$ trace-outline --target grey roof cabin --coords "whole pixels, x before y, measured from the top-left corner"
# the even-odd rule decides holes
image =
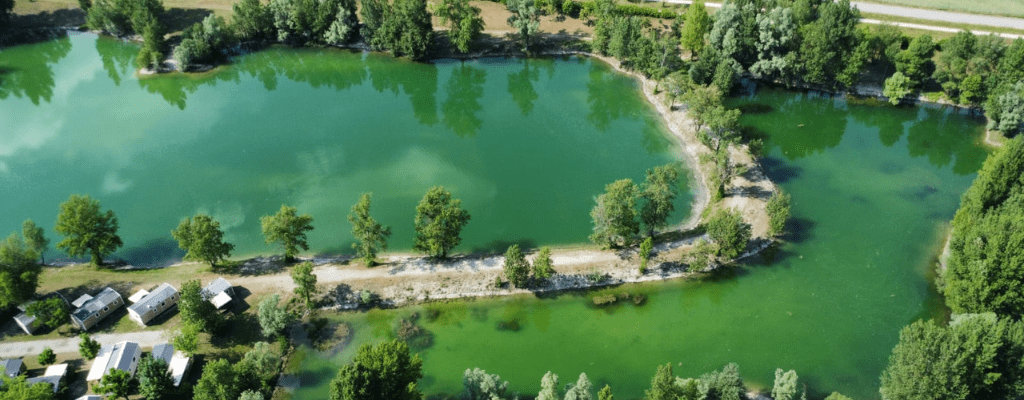
[[[217,309],[221,308],[232,300],[235,295],[232,285],[227,280],[222,277],[219,277],[201,291],[203,298],[214,304]]]
[[[97,356],[94,361],[86,379],[88,381],[98,381],[112,369],[117,369],[129,372],[133,377],[141,357],[141,349],[137,342],[121,342],[116,344],[102,346]]]
[[[180,297],[178,292],[173,286],[168,283],[163,283],[155,289],[144,296],[131,306],[128,309],[129,316],[139,324],[144,326],[157,316],[176,305]]]
[[[24,372],[25,367],[21,359],[5,359],[0,362],[0,368],[3,368],[4,374],[10,378],[15,378],[23,372]]]
[[[82,305],[71,314],[71,318],[74,323],[83,330],[87,331],[97,323],[117,309],[124,305],[124,301],[119,293],[108,287],[94,297],[83,302]],[[74,302],[77,304],[83,298],[80,298]]]

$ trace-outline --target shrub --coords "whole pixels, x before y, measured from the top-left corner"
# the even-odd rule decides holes
[[[707,223],[707,230],[708,234],[718,245],[719,255],[727,259],[732,259],[740,255],[745,248],[751,237],[751,226],[744,221],[741,215],[738,211],[728,210],[718,210],[710,219]]]
[[[45,347],[39,355],[38,354],[37,361],[42,365],[48,365],[53,364],[56,360],[56,356],[51,348]]]
[[[181,44],[174,51],[174,57],[183,71],[195,65],[214,63],[222,60],[225,56],[226,49],[234,43],[234,39],[223,18],[218,16],[209,15],[202,22],[192,25],[183,32]]]
[[[769,199],[766,207],[769,218],[770,232],[771,236],[776,236],[782,234],[785,228],[785,224],[790,215],[790,204],[791,196],[780,191],[776,191]]]

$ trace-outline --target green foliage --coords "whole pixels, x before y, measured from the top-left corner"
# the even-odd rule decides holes
[[[141,68],[158,68],[163,62],[166,45],[164,37],[165,33],[165,27],[157,20],[155,16],[149,16],[142,30],[143,43],[136,59],[136,64]]]
[[[707,233],[718,245],[719,255],[727,259],[732,259],[740,255],[746,247],[751,237],[751,226],[744,221],[740,212],[732,210],[717,210],[707,222]]]
[[[892,76],[885,80],[883,94],[884,96],[888,97],[889,101],[892,105],[899,105],[905,98],[913,93],[915,84],[911,79],[907,77],[901,72],[897,71]]]
[[[852,400],[852,399],[837,392],[833,392],[827,397],[823,400]]]
[[[422,361],[418,355],[412,355],[407,344],[399,340],[392,340],[376,345],[362,344],[352,362],[342,367],[330,384],[329,400],[420,400],[422,396],[415,383],[422,377]]]
[[[239,400],[264,400],[264,396],[260,392],[252,390],[246,390],[240,395]]]
[[[307,307],[312,309],[313,305],[311,296],[317,292],[316,283],[317,285],[317,276],[312,273],[313,267],[313,263],[306,261],[294,267],[291,272],[291,277],[295,286],[294,293],[303,298]]]
[[[1000,315],[1018,318],[1024,313],[1024,296],[1020,289],[1020,282],[1024,281],[1024,260],[1020,256],[1024,251],[1024,185],[1024,139],[1014,138],[988,158],[972,185],[962,197],[961,205],[953,220],[949,248],[948,266],[944,273],[946,303],[954,313],[994,312]]]
[[[704,374],[699,378],[698,390],[703,399],[733,400],[739,400],[743,398],[746,391],[741,378],[738,365],[734,363],[730,363],[723,367],[722,371],[717,371]]]
[[[279,294],[272,294],[261,301],[258,306],[258,319],[262,330],[262,334],[267,337],[273,337],[281,334],[292,318],[290,313],[288,312],[286,304],[281,304]]]
[[[947,328],[931,322],[917,321],[901,330],[899,342],[892,351],[888,366],[882,373],[880,392],[883,399],[1002,399],[1017,398],[1024,393],[1020,366],[1024,352],[1024,324],[1007,318],[1000,320],[992,313],[984,314],[964,314],[955,316]]]
[[[826,2],[818,6],[819,19],[801,28],[802,41],[799,52],[799,61],[804,72],[803,79],[807,82],[832,87],[842,84],[849,86],[853,82],[839,82],[850,65],[856,64],[852,60],[859,43],[856,27],[860,17],[858,9],[851,8],[849,0],[841,0],[837,2]]]
[[[896,69],[913,82],[913,87],[917,88],[927,77],[931,76],[935,68],[932,58],[934,52],[935,46],[930,35],[925,34],[914,38],[906,49],[897,54],[896,59]]]
[[[378,251],[386,251],[388,238],[392,235],[390,227],[384,227],[370,215],[370,210],[372,197],[372,193],[364,193],[356,204],[352,206],[350,214],[348,216],[348,220],[352,225],[352,234],[358,243],[353,243],[352,246],[363,260],[367,267],[373,267]]]
[[[51,297],[48,299],[35,302],[29,305],[26,309],[26,314],[35,317],[37,321],[50,328],[55,329],[68,321],[69,313],[64,301],[58,297]]]
[[[712,24],[712,20],[707,12],[703,1],[696,1],[690,5],[686,12],[686,20],[683,26],[681,42],[681,46],[691,52],[691,56],[702,53],[705,46],[705,37],[710,31]]]
[[[559,400],[558,391],[558,375],[549,371],[542,377],[541,384],[541,389],[536,398],[536,400]]]
[[[482,17],[480,16],[481,10],[477,7],[470,5],[469,0],[442,0],[436,6],[434,12],[449,29],[448,33],[449,37],[452,42],[461,53],[469,53],[471,43],[479,36],[482,31],[484,26]]]
[[[43,254],[48,248],[50,241],[45,235],[45,233],[42,227],[38,227],[31,219],[28,219],[23,222],[22,229],[22,235],[26,246],[40,255],[40,264],[45,264],[43,257]]]
[[[216,268],[216,263],[230,256],[235,245],[223,241],[223,232],[218,221],[213,220],[210,216],[203,214],[197,214],[196,216],[184,219],[171,233],[178,242],[180,248],[186,251],[185,260],[201,261],[209,263],[212,267]]]
[[[355,5],[354,0],[272,0],[268,6],[275,30],[279,41],[293,45],[319,44],[324,43],[332,27],[336,22],[340,24],[331,36],[332,41],[347,41],[354,33]]]
[[[543,246],[539,251],[533,262],[533,274],[536,279],[545,280],[554,274],[553,263],[551,257],[551,249],[547,246]]]
[[[517,288],[521,288],[526,287],[528,281],[530,269],[530,263],[526,260],[524,255],[517,244],[512,244],[505,253],[504,267],[504,273],[506,277],[513,286]]]
[[[637,186],[629,179],[622,179],[605,186],[605,192],[595,199],[596,204],[590,213],[594,223],[594,232],[590,237],[591,241],[598,244],[603,244],[610,247],[618,244],[629,245],[639,230],[638,212],[635,207],[639,192]]]
[[[508,10],[511,14],[506,22],[517,32],[522,43],[522,48],[525,52],[530,49],[531,41],[532,36],[538,32],[539,28],[540,10],[534,4],[534,0],[506,0],[506,5]]]
[[[300,249],[309,250],[306,233],[314,229],[312,225],[313,218],[307,214],[297,215],[297,208],[282,205],[278,213],[272,216],[261,216],[262,231],[267,244],[277,243],[284,247],[285,253],[285,262],[292,262]]]
[[[778,189],[768,200],[766,206],[766,210],[769,217],[769,235],[776,236],[783,234],[785,229],[785,225],[790,215],[790,208],[791,196]]]
[[[227,359],[220,358],[212,361],[205,365],[199,380],[193,388],[193,400],[237,400],[241,391],[239,389],[239,378],[235,370]]]
[[[508,381],[502,381],[497,374],[487,374],[485,370],[475,368],[473,369],[468,369],[464,372],[463,379],[464,392],[462,398],[469,400],[510,400],[518,398],[510,391]]]
[[[270,394],[273,390],[272,382],[279,374],[282,360],[281,355],[271,347],[270,343],[264,342],[257,342],[250,351],[248,351],[240,362],[234,365],[235,374],[239,383],[238,391],[240,392],[247,389],[252,390],[257,390],[263,393]]]
[[[413,249],[427,254],[436,258],[446,258],[450,251],[461,243],[460,233],[472,216],[461,207],[461,200],[453,200],[450,192],[439,186],[435,186],[430,189],[421,200],[417,206],[415,220],[415,234]]]
[[[676,378],[673,373],[672,365],[669,363],[665,365],[659,365],[656,372],[651,382],[651,388],[645,391],[646,400],[675,400],[681,397],[681,388],[675,384]]]
[[[433,29],[431,19],[431,15],[427,10],[426,0],[394,0],[391,13],[385,15],[383,26],[380,29],[387,41],[387,48],[397,55],[403,55],[415,60],[423,59],[428,55],[428,51],[433,39]]]
[[[25,374],[12,379],[5,375],[0,375],[0,400],[54,400],[54,393],[50,384],[43,382],[38,382],[33,384],[27,383]]]
[[[182,352],[187,355],[191,356],[198,350],[199,342],[199,331],[195,326],[189,325],[183,325],[172,340],[173,345],[175,349]]]
[[[181,69],[186,70],[194,66],[206,64],[212,64],[222,61],[226,56],[226,50],[236,43],[233,30],[227,26],[223,18],[210,14],[200,22],[186,28],[182,35],[181,43],[174,49],[174,57]]]
[[[79,347],[79,354],[86,360],[90,360],[94,359],[97,355],[101,347],[100,343],[90,337],[87,333],[84,332],[79,335],[80,340]]]
[[[675,12],[670,10],[648,7],[632,4],[616,4],[614,11],[617,14],[627,16],[635,16],[651,18],[666,19],[675,19],[680,16]]]
[[[592,390],[593,392],[592,384],[585,373],[581,373],[576,383],[568,387],[565,394],[564,400],[593,400]]]
[[[362,22],[361,34],[373,50],[384,50],[388,48],[388,38],[380,30],[384,23],[385,15],[390,13],[390,7],[387,0],[360,0],[360,14]]]
[[[216,307],[203,296],[201,291],[202,289],[199,279],[187,280],[181,284],[180,295],[178,306],[182,322],[184,325],[193,327],[198,331],[210,333],[217,329],[222,319],[221,315],[217,312]]]
[[[144,357],[138,364],[136,373],[139,384],[139,394],[144,398],[148,400],[155,400],[168,397],[169,391],[173,390],[173,386],[174,382],[166,361],[149,355]]]
[[[116,36],[124,36],[142,33],[147,24],[157,21],[164,11],[162,0],[97,0],[88,7],[87,25],[93,29],[100,30]]]
[[[759,38],[755,45],[757,52],[757,60],[750,68],[750,72],[757,76],[771,80],[780,79],[788,84],[797,76],[797,54],[798,26],[790,8],[776,7],[766,13],[758,14],[756,18]]]
[[[755,44],[758,38],[756,18],[758,7],[751,3],[743,4],[736,2],[725,2],[721,8],[715,14],[714,22],[708,36],[708,46],[714,49],[721,58],[734,61],[743,68],[749,67],[757,60],[757,51]],[[721,90],[726,91],[727,87],[720,86]],[[705,53],[701,53],[701,58],[705,57]]]
[[[647,267],[648,262],[653,249],[652,238],[648,236],[641,244],[639,248],[639,253],[641,260],[640,272],[645,274]]]
[[[134,380],[131,374],[127,371],[115,368],[111,368],[109,372],[103,376],[99,384],[94,387],[94,392],[105,394],[117,398],[127,399],[133,388]]]
[[[46,366],[52,364],[56,361],[56,355],[50,347],[44,347],[44,348],[37,357],[37,361],[42,365]]]
[[[39,279],[42,269],[38,262],[39,255],[22,240],[15,232],[0,243],[0,308],[20,304],[33,298],[39,283]]]
[[[681,262],[688,265],[688,272],[701,272],[708,268],[714,260],[715,255],[718,251],[715,245],[703,239],[698,239],[695,243],[694,247],[688,251],[683,253]]]
[[[103,257],[122,247],[123,243],[117,232],[119,226],[117,218],[112,211],[100,212],[100,202],[88,196],[72,195],[69,199],[60,205],[60,212],[58,216],[55,231],[65,237],[55,246],[72,257],[90,255],[92,263],[96,265],[102,265]]]
[[[797,400],[797,395],[799,391],[798,378],[797,374],[794,370],[784,371],[778,368],[775,372],[775,378],[772,393],[773,400]],[[806,394],[802,397],[806,399]]]
[[[1004,92],[993,98],[986,110],[989,116],[989,129],[994,129],[999,131],[1008,137],[1013,137],[1024,131],[1024,81],[1019,81],[1014,84],[1010,90]]]
[[[614,400],[614,397],[611,390],[610,386],[606,384],[598,393],[598,400]]]
[[[333,20],[324,35],[324,42],[333,45],[343,45],[349,43],[356,37],[358,24],[358,19],[356,16],[356,5],[355,0],[344,0],[338,2],[338,8]]]
[[[233,11],[232,24],[236,37],[243,42],[250,42],[261,43],[269,41],[276,40],[276,32],[274,26],[274,20],[269,7],[262,4],[260,0],[241,0],[232,5]]]

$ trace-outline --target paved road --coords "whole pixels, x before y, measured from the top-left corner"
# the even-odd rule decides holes
[[[907,28],[932,31],[946,32],[955,33],[960,31],[960,29],[924,25],[909,23],[901,23],[887,22],[871,19],[861,19],[861,23],[874,24],[880,24],[885,23]],[[991,34],[1011,39],[1024,38],[1024,35],[1007,33],[997,33],[982,31],[971,31],[976,35],[984,36]]]
[[[962,13],[914,8],[861,2],[850,2],[863,12],[927,20],[1007,28],[1024,30],[1024,19],[1018,18]],[[691,4],[693,0],[663,0],[668,3]],[[937,30],[950,29],[918,25],[917,29]],[[705,2],[706,7],[721,7],[721,3]],[[660,0],[647,0],[651,1],[662,1]]]
[[[45,347],[49,347],[56,353],[77,353],[80,340],[78,337],[60,339],[0,343],[0,358],[10,358],[32,356],[38,355]],[[141,332],[118,334],[96,334],[91,337],[103,345],[127,341],[137,342],[142,348],[151,347],[155,345],[168,342],[164,331],[145,331]]]

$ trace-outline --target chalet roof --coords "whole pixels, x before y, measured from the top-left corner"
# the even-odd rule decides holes
[[[83,294],[83,295],[76,299],[76,300],[72,302],[72,306],[76,308],[79,308],[83,306],[88,301],[93,299],[93,296],[92,296],[88,294]]]
[[[22,361],[21,359],[7,359],[0,361],[0,365],[4,370],[4,374],[11,378],[15,378],[21,373]]]
[[[120,294],[111,288],[107,287],[93,298],[87,301],[75,311],[74,310],[73,316],[80,320],[84,320],[90,316],[95,314],[104,308],[112,304],[121,298]],[[77,303],[81,298],[75,302]]]
[[[61,382],[65,376],[68,368],[68,364],[60,364],[48,366],[43,376],[39,377],[25,379],[27,383],[33,384],[42,382],[51,383],[54,393],[57,393],[60,387]]]
[[[213,281],[206,287],[201,292],[206,299],[211,299],[219,294],[228,290],[232,288],[232,286],[227,280],[222,277],[219,277]]]
[[[153,347],[152,354],[151,352],[152,357],[163,360],[169,365],[171,361],[174,354],[174,349],[173,345],[168,343],[160,344]]]
[[[121,342],[116,344],[102,346],[87,376],[87,381],[93,381],[101,379],[110,369],[114,368],[131,372],[130,370],[133,358],[140,354],[140,350],[139,345],[134,342]]]
[[[134,311],[139,314],[144,314],[147,310],[159,308],[159,303],[163,302],[170,298],[178,293],[174,287],[168,283],[163,283],[155,289],[133,304],[129,309]]]
[[[139,290],[139,291],[132,295],[128,298],[128,301],[132,303],[136,303],[150,293],[149,291],[142,289]]]

